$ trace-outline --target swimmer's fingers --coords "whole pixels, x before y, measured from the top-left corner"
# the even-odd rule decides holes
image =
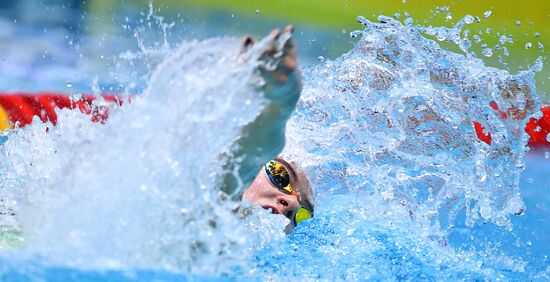
[[[293,41],[292,36],[294,29],[293,25],[287,25],[281,38],[284,42],[283,43],[283,55],[281,61],[281,66],[286,69],[290,72],[295,70],[297,67],[297,53],[296,46]]]
[[[273,29],[268,35],[267,37],[262,40],[263,46],[262,44],[263,49],[261,54],[259,60],[266,62],[272,61],[282,54],[281,51],[281,47],[279,40],[281,34],[279,29]]]

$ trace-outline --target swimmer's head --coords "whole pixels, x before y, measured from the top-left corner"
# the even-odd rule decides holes
[[[265,209],[271,209],[272,213],[284,215],[293,222],[286,230],[290,230],[298,223],[313,216],[313,210],[312,199],[313,195],[311,187],[308,180],[302,170],[293,162],[289,163],[280,158],[275,158],[263,167],[251,185],[247,188],[241,199],[250,201],[252,204],[260,206]]]

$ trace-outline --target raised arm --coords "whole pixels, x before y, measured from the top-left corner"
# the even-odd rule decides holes
[[[258,117],[251,123],[244,127],[241,136],[237,141],[233,155],[225,166],[225,172],[223,176],[222,190],[233,199],[239,197],[242,192],[252,181],[260,169],[266,162],[275,157],[283,150],[285,139],[285,129],[286,123],[295,107],[301,92],[301,80],[296,61],[296,48],[291,38],[293,27],[288,25],[282,33],[277,29],[273,31],[259,43],[264,48],[260,59],[261,63],[258,68],[259,73],[265,82],[260,90],[264,93],[268,101]],[[243,42],[243,49],[251,48],[255,43],[252,38],[246,37]]]

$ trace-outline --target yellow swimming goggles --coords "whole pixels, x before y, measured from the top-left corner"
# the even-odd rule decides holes
[[[284,193],[296,196],[301,204],[301,199],[297,192],[292,188],[290,174],[288,168],[283,164],[275,160],[272,160],[265,164],[264,169],[267,176],[273,185],[279,190]],[[311,212],[309,211],[301,205],[299,209],[295,211],[291,218],[292,221],[295,226],[301,222],[308,219],[312,218]]]

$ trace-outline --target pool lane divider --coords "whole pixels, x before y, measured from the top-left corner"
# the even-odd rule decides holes
[[[117,95],[105,94],[100,96],[104,99],[98,100],[98,97],[93,95],[80,95],[76,98],[67,94],[46,92],[40,93],[0,93],[0,131],[17,127],[23,127],[31,123],[36,115],[43,122],[49,122],[56,126],[57,122],[57,116],[56,109],[77,109],[81,112],[91,116],[92,122],[96,122],[105,123],[109,113],[110,107],[114,105],[122,106],[126,102],[130,102],[132,96],[122,95]]]
[[[76,98],[67,94],[50,92],[32,93],[0,93],[0,131],[17,127],[23,127],[33,122],[33,117],[38,116],[42,122],[50,122],[55,126],[57,123],[57,118],[56,109],[78,109],[83,113],[91,116],[92,122],[96,122],[105,123],[108,117],[111,106],[122,106],[125,102],[130,103],[132,95],[104,94],[100,96],[104,99],[98,100],[98,96],[92,95],[80,95]],[[540,109],[542,113],[542,117],[538,119],[531,118],[526,125],[525,131],[530,135],[528,146],[532,149],[545,148],[550,149],[550,105],[545,105]],[[492,141],[491,132],[486,132],[481,123],[474,121],[473,127],[477,137],[483,142],[490,146]],[[499,109],[496,103],[492,102],[488,105],[494,110],[497,111],[500,118],[507,119],[509,115]]]

